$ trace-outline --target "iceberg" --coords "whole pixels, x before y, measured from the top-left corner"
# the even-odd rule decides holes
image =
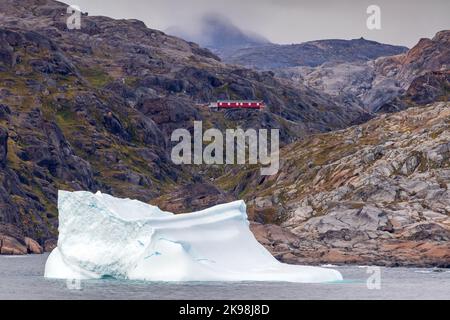
[[[312,283],[338,281],[343,279],[338,271],[319,267],[290,265],[279,262],[257,241],[250,230],[244,201],[237,201],[212,207],[202,211],[176,215],[136,200],[120,199],[99,192],[95,194],[83,191],[73,192],[59,191],[58,198],[59,222],[59,237],[57,246],[48,257],[45,268],[45,277],[64,279],[93,279],[105,277],[135,280],[156,281],[278,281]]]

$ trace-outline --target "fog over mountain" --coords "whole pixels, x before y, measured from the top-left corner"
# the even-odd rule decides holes
[[[228,18],[222,14],[218,13],[207,13],[196,23],[187,28],[183,28],[178,26],[172,26],[165,30],[168,34],[180,37],[186,40],[198,43],[202,46],[210,49],[216,53],[220,52],[231,51],[242,48],[253,47],[261,45],[270,44],[270,41],[262,36],[250,31],[242,30],[238,27]]]
[[[195,0],[186,1],[174,0],[133,0],[123,1],[91,0],[78,0],[74,2],[91,15],[101,15],[116,18],[132,18],[144,21],[148,27],[163,30],[175,25],[184,30],[192,29],[200,18],[210,12],[218,12],[230,19],[234,24],[242,30],[250,30],[258,33],[274,43],[283,44],[300,43],[308,41],[324,39],[356,39],[362,37],[379,42],[410,47],[417,43],[417,39],[425,37],[432,38],[436,32],[450,28],[450,22],[447,15],[450,10],[450,2],[446,0],[431,0],[427,1],[413,0],[379,0],[375,2],[368,0],[347,0],[343,1],[327,0],[310,1],[306,0],[231,0],[227,1]],[[381,9],[382,30],[370,30],[366,27],[367,13],[367,6],[377,4]]]

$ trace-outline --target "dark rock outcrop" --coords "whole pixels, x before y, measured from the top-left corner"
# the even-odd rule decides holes
[[[0,120],[6,120],[8,119],[11,112],[10,108],[6,105],[2,104],[0,104]]]
[[[7,160],[8,144],[8,134],[7,130],[1,127],[0,128],[0,168],[4,168],[6,165]]]

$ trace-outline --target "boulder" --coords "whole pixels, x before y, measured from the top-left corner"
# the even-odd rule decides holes
[[[26,245],[20,242],[16,239],[12,237],[4,235],[0,235],[0,254],[3,255],[22,255],[27,254],[27,249]]]
[[[27,248],[27,252],[29,253],[36,254],[42,254],[43,252],[43,248],[34,240],[28,237],[25,237],[25,243]]]
[[[408,175],[414,172],[419,165],[420,163],[420,159],[418,156],[414,155],[412,155],[406,160],[402,168],[401,167],[401,171],[404,175]]]
[[[44,242],[44,251],[46,252],[50,252],[54,250],[57,246],[57,240],[55,239],[49,239]]]

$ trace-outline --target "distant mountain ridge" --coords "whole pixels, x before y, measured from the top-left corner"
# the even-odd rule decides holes
[[[433,90],[421,90],[436,96],[446,96],[446,88],[445,74],[450,70],[450,30],[439,31],[432,39],[422,39],[412,48],[406,52],[398,55],[381,57],[377,59],[368,61],[338,62],[329,62],[316,67],[303,66],[280,69],[276,71],[278,76],[292,80],[297,83],[334,96],[342,103],[352,105],[358,105],[370,111],[395,110],[404,109],[405,105],[401,106],[396,102],[397,106],[384,106],[405,93],[416,78],[421,77],[431,72],[430,76],[426,78],[425,87],[442,83]],[[430,102],[425,96],[418,100]],[[432,77],[437,77],[436,81],[431,81]],[[418,85],[417,81],[414,85]]]
[[[408,48],[401,46],[388,45],[360,38],[361,39],[344,40],[336,39],[312,41],[299,44],[286,45],[270,44],[255,47],[243,48],[229,54],[225,52],[219,54],[225,62],[239,65],[260,70],[270,70],[293,67],[304,66],[315,67],[323,64],[327,62],[344,62],[367,61],[375,59],[382,56],[388,56],[400,54],[406,52]]]
[[[271,71],[277,72],[284,69],[300,67],[317,67],[323,64],[340,63],[367,62],[381,57],[402,54],[408,51],[408,47],[385,44],[363,38],[347,40],[335,39],[315,40],[297,44],[286,45],[272,43],[260,35],[242,30],[223,14],[211,13],[203,16],[195,30],[178,26],[174,26],[167,29],[167,33],[199,44],[203,47],[207,48],[222,59],[226,63],[258,70]]]

